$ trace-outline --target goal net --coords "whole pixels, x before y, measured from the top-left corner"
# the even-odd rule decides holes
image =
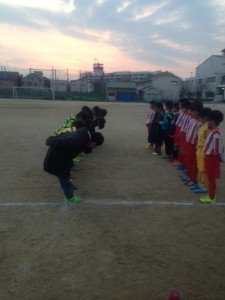
[[[32,99],[51,100],[55,100],[55,94],[53,89],[51,88],[30,87],[13,87],[13,98],[16,99]]]

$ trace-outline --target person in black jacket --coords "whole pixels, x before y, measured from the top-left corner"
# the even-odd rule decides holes
[[[95,146],[103,145],[104,140],[104,136],[100,133],[92,133],[91,135],[87,128],[83,127],[72,133],[65,133],[58,136],[52,136],[47,139],[46,144],[49,148],[44,161],[44,171],[49,173],[58,177],[61,186],[64,192],[65,200],[78,203],[81,202],[80,197],[74,195],[73,191],[74,187],[70,180],[70,171],[73,165],[73,160],[76,156],[82,152],[86,153],[86,154],[91,152]]]
[[[85,125],[90,132],[95,132],[95,128],[98,126],[99,129],[103,129],[105,127],[105,123],[106,123],[105,117],[107,114],[108,113],[106,109],[103,109],[98,106],[94,106],[91,110],[89,107],[83,105],[82,110],[83,111],[87,112],[89,116],[85,124]]]

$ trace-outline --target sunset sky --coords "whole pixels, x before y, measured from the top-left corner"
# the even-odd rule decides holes
[[[96,59],[103,64],[105,72],[122,71],[137,71],[144,70],[148,71],[163,70],[171,71],[183,78],[194,75],[195,67],[211,55],[216,54],[221,55],[220,51],[225,48],[225,0],[120,0],[0,0],[0,30],[1,34],[0,49],[0,65],[12,70],[14,68],[50,68],[82,70],[92,70],[92,65]]]

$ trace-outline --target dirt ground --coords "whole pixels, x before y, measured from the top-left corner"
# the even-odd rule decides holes
[[[199,196],[195,194],[181,182],[176,168],[161,158],[153,156],[146,148],[146,130],[144,124],[148,109],[148,104],[121,103],[99,103],[108,110],[106,127],[102,131],[105,137],[105,143],[89,155],[82,156],[79,165],[81,170],[75,173],[75,181],[79,188],[77,193],[84,199],[81,204],[64,204],[63,195],[56,178],[44,172],[42,166],[47,149],[45,141],[65,120],[69,115],[78,112],[83,105],[98,105],[91,103],[54,101],[30,101],[0,100],[1,149],[0,162],[1,174],[0,189],[0,300],[20,299],[53,300],[167,300],[171,289],[176,288],[180,293],[183,300],[225,300],[225,294],[225,165],[222,165],[222,178],[218,181],[217,194],[217,205],[203,205],[198,200]],[[217,104],[212,106],[225,112],[225,106]],[[221,126],[223,137],[225,144],[225,121]]]

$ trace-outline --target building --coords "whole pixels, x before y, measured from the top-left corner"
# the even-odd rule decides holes
[[[23,81],[23,87],[37,87],[41,88],[44,87],[44,80],[43,73],[40,71],[35,71],[32,73],[27,74],[29,75],[24,76]]]
[[[18,72],[14,72],[6,71],[6,69],[2,71],[0,71],[0,88],[10,88],[15,86],[19,86],[21,83],[21,77]]]
[[[222,50],[222,55],[212,55],[198,66],[196,68],[195,72],[195,76],[190,78],[185,79],[183,86],[182,92],[183,96],[196,99],[221,101],[225,101],[225,49]]]
[[[96,61],[93,65],[93,75],[94,79],[100,79],[102,76],[104,72],[104,65],[99,63],[99,62]]]
[[[54,91],[61,92],[67,92],[68,90],[68,82],[67,80],[63,80],[58,79],[54,80],[50,80],[50,86]]]
[[[167,72],[161,72],[151,76],[151,78],[136,83],[139,101],[142,101],[149,102],[152,100],[160,101],[161,100],[171,100],[175,101],[179,100],[181,85],[182,87],[182,79],[172,73],[165,71]]]
[[[105,99],[108,101],[136,101],[137,99],[136,84],[131,82],[106,82],[105,91]]]
[[[106,81],[115,82],[137,82],[142,81],[146,79],[148,79],[157,74],[161,72],[159,71],[155,72],[151,72],[145,71],[139,72],[121,71],[122,72],[105,73],[105,79]]]
[[[82,78],[75,80],[70,81],[70,88],[71,92],[88,93],[94,92],[93,91],[93,80],[92,80],[88,77],[82,77]]]

